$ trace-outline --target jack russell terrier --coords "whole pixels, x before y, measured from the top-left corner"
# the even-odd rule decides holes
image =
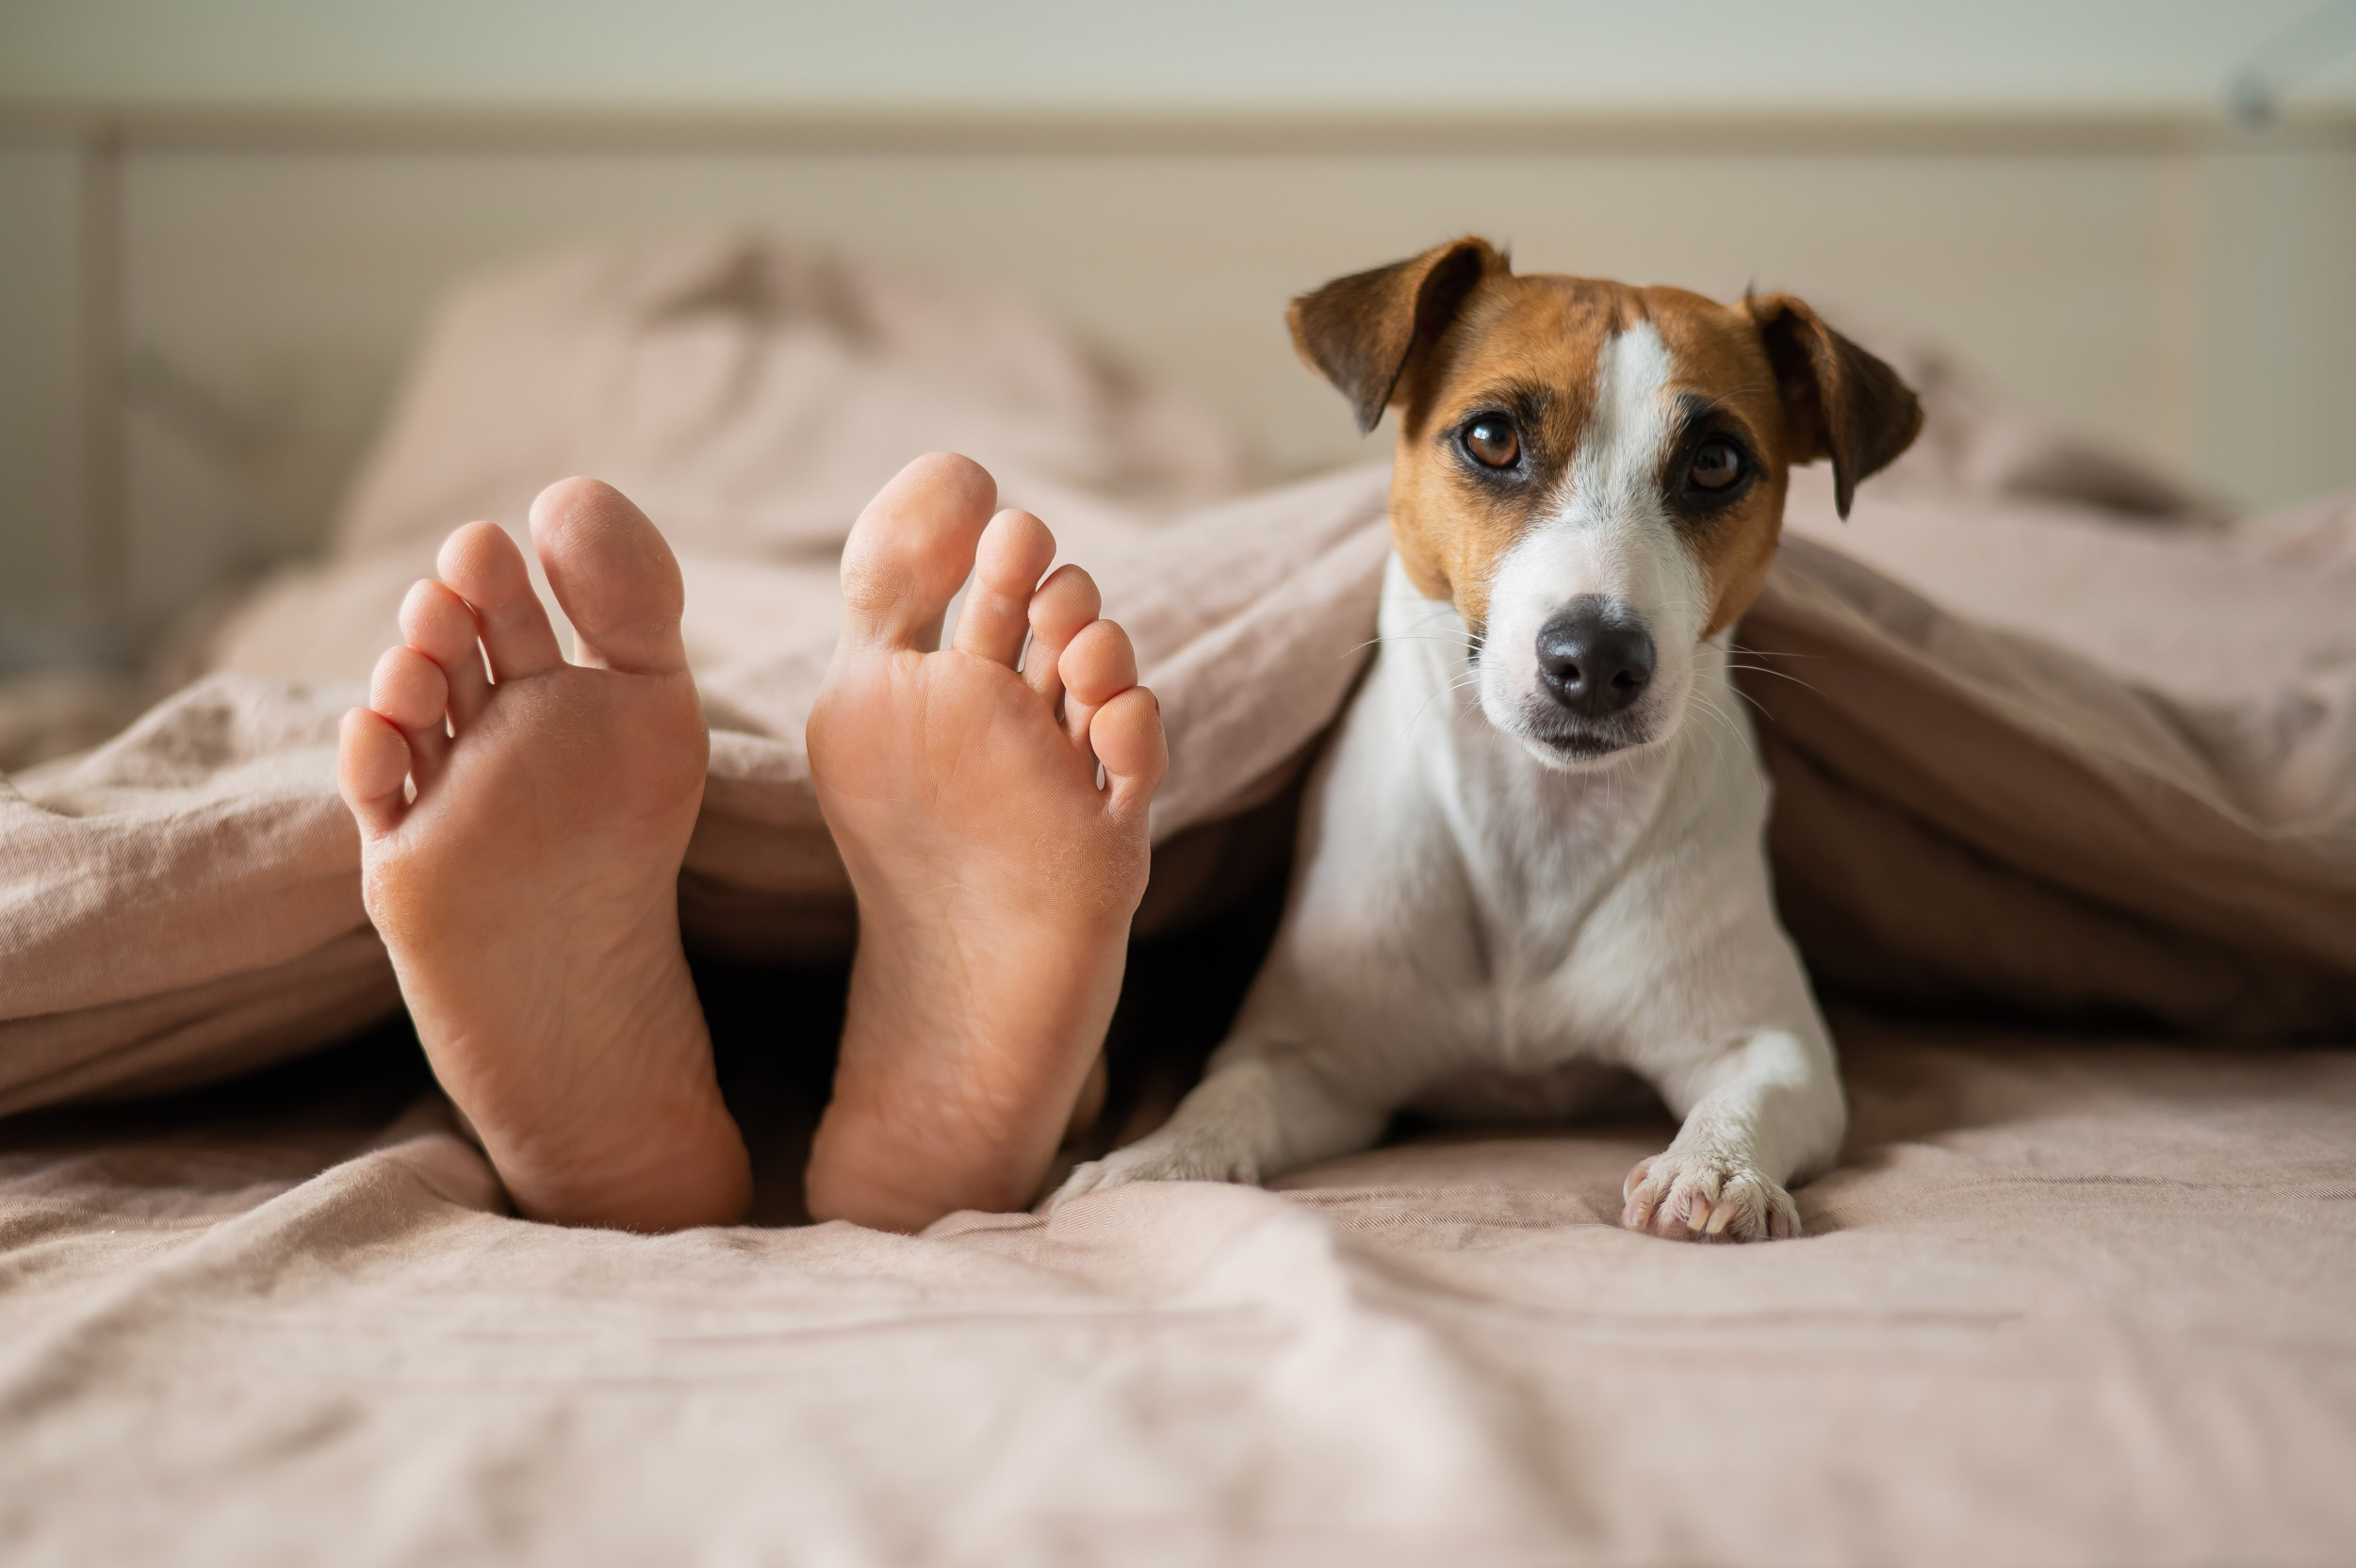
[[[1293,302],[1288,318],[1300,354],[1352,401],[1362,430],[1400,410],[1377,657],[1309,782],[1288,907],[1268,957],[1205,1077],[1158,1133],[1073,1172],[1055,1200],[1138,1180],[1256,1181],[1372,1145],[1402,1106],[1453,1119],[1572,1115],[1633,1070],[1683,1122],[1669,1149],[1637,1164],[1625,1181],[1623,1225],[1677,1239],[1751,1241],[1800,1233],[1789,1186],[1836,1161],[1847,1116],[1828,1034],[1773,904],[1762,840],[1770,792],[1728,672],[1730,629],[1759,590],[1777,547],[1790,466],[1829,456],[1843,517],[1857,482],[1896,458],[1921,428],[1918,401],[1889,367],[1826,327],[1802,302],[1777,294],[1726,306],[1686,291],[1551,275],[1516,276],[1491,244],[1468,237],[1388,267],[1339,279]]]

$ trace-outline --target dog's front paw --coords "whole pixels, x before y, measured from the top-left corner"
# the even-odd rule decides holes
[[[1674,1240],[1744,1242],[1800,1235],[1801,1228],[1795,1203],[1782,1186],[1744,1164],[1710,1154],[1681,1154],[1674,1150],[1640,1162],[1630,1170],[1624,1186],[1623,1227]]]
[[[1256,1166],[1249,1152],[1212,1136],[1177,1140],[1149,1138],[1076,1168],[1049,1201],[1049,1212],[1067,1201],[1088,1194],[1136,1182],[1208,1181],[1247,1184],[1258,1181]]]

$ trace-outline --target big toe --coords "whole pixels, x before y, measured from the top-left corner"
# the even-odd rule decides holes
[[[595,479],[572,478],[548,486],[534,501],[530,514],[532,538],[552,590],[576,631],[578,662],[633,673],[670,674],[685,669],[686,660],[679,629],[684,589],[676,558],[651,520],[617,490]]]
[[[903,468],[864,509],[846,541],[842,564],[846,642],[932,651],[939,646],[945,610],[973,567],[977,542],[995,507],[996,482],[980,466],[957,454],[941,452],[919,458]]]

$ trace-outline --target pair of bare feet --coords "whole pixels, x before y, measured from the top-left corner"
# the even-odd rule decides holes
[[[738,1219],[751,1197],[747,1152],[718,1091],[708,1033],[679,941],[676,883],[702,795],[709,742],[679,632],[683,593],[677,564],[653,524],[609,486],[573,479],[542,493],[531,514],[533,547],[579,644],[567,663],[514,541],[489,523],[459,529],[402,607],[403,639],[377,665],[368,705],[345,716],[340,786],[361,829],[365,894],[435,1074],[474,1128],[521,1214],[546,1219],[655,1232]],[[1137,684],[1133,650],[1076,566],[1046,574],[1055,545],[1037,517],[994,508],[994,482],[969,460],[940,454],[912,463],[866,508],[843,551],[846,626],[808,730],[813,782],[859,900],[859,934],[836,1087],[814,1141],[806,1191],[813,1215],[911,1231],[957,1208],[1019,1208],[1034,1197],[1100,1051],[1121,979],[1127,932],[1148,872],[1147,808],[1168,762],[1156,701]],[[945,611],[973,575],[952,646],[940,647]]]

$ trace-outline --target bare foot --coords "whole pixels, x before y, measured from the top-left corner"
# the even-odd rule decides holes
[[[1098,616],[1099,594],[1087,573],[1067,565],[1040,583],[1055,547],[1045,526],[1021,511],[991,515],[996,486],[972,461],[939,453],[906,467],[863,513],[843,552],[846,628],[808,730],[817,796],[857,890],[860,927],[836,1089],[814,1142],[807,1192],[812,1215],[912,1231],[957,1208],[1017,1209],[1032,1201],[1099,1053],[1121,985],[1128,929],[1148,873],[1147,807],[1168,766],[1157,702],[1139,686],[1126,633]],[[952,647],[938,651],[945,609],[971,569],[974,577]]]
[[[679,638],[681,577],[661,534],[623,496],[594,481],[568,480],[543,492],[532,510],[532,539],[551,586],[577,631],[579,663],[566,663],[514,541],[487,522],[453,532],[438,556],[441,580],[417,582],[401,612],[404,640],[378,662],[368,706],[345,715],[339,758],[341,792],[361,826],[366,906],[390,950],[404,997],[437,1078],[472,1123],[520,1213],[541,1219],[654,1232],[735,1219],[750,1199],[746,1150],[717,1092],[709,1037],[679,943],[676,883],[703,790],[709,742]]]

